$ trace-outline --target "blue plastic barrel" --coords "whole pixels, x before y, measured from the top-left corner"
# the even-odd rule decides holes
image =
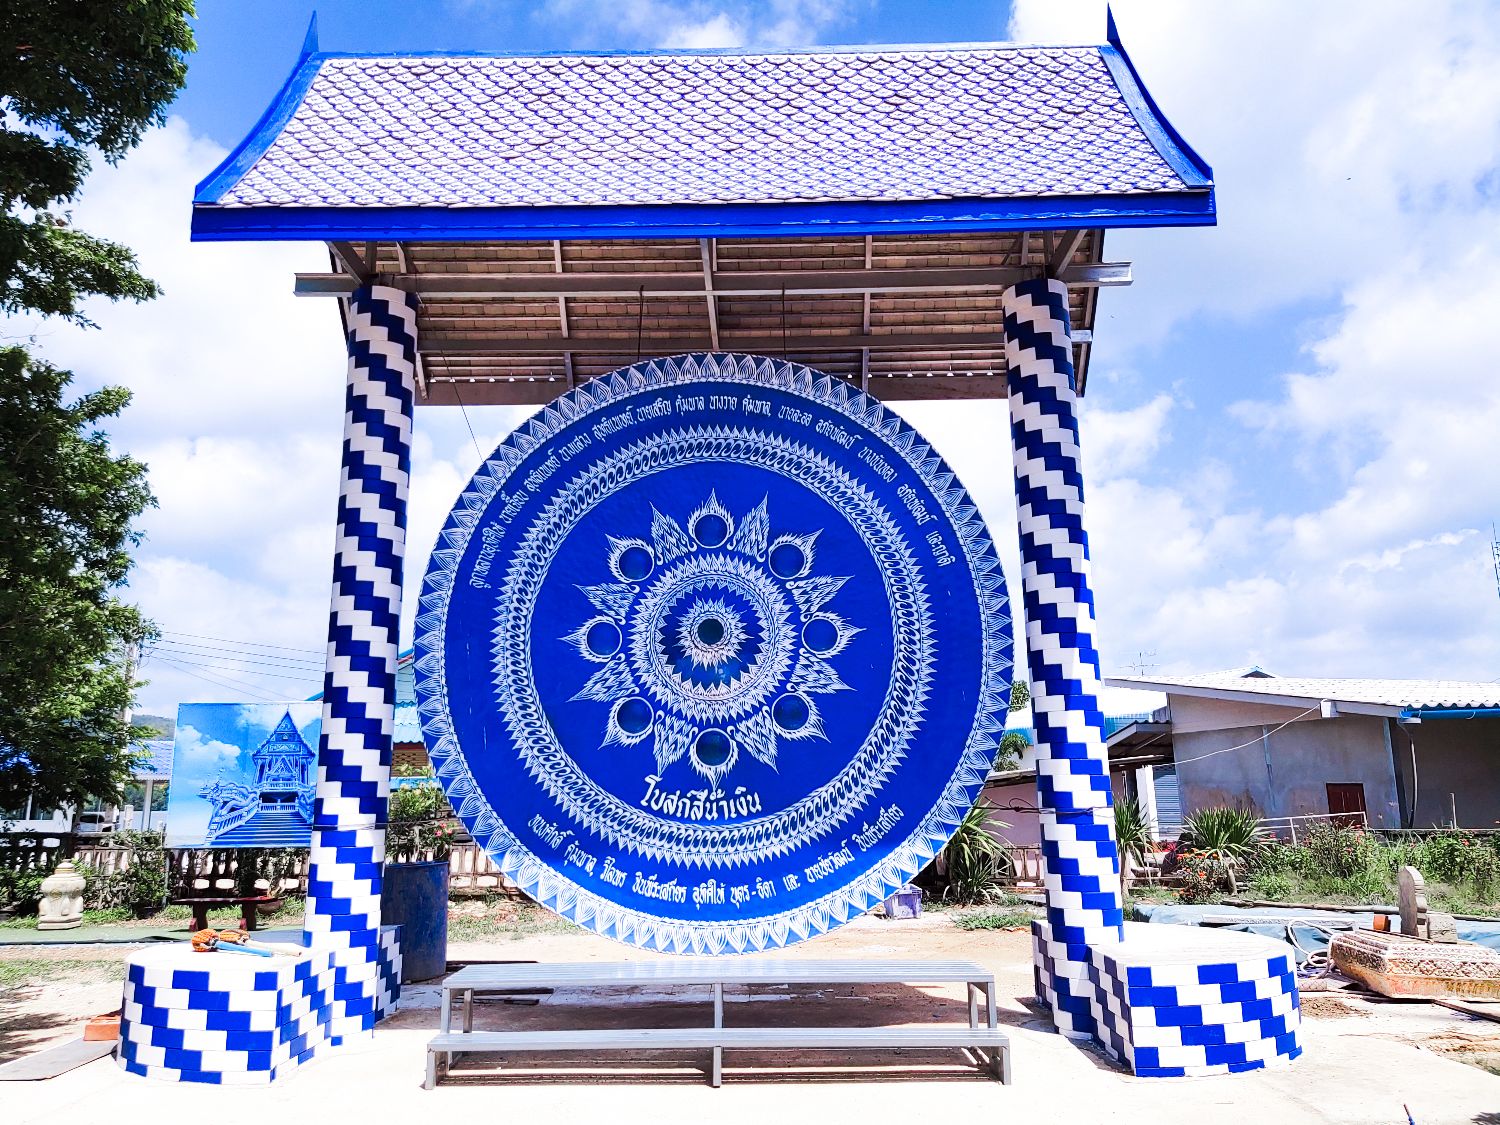
[[[401,925],[402,983],[432,979],[446,972],[447,957],[448,861],[387,864],[384,870],[381,901],[383,925]]]

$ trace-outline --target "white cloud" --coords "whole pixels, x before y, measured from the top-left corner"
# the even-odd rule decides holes
[[[1120,672],[1137,651],[1154,652],[1163,672],[1259,662],[1292,674],[1500,676],[1500,612],[1488,567],[1487,529],[1500,483],[1492,436],[1500,425],[1500,393],[1490,371],[1489,326],[1500,295],[1500,29],[1487,5],[1462,2],[1425,5],[1418,20],[1404,4],[1193,4],[1181,0],[1114,3],[1127,49],[1167,116],[1215,167],[1221,222],[1205,230],[1117,232],[1109,256],[1135,259],[1136,286],[1104,295],[1095,354],[1096,393],[1108,391],[1111,410],[1084,409],[1082,422],[1102,645],[1107,665]],[[1212,362],[1170,384],[1172,401],[1198,400],[1200,408],[1176,421],[1151,371],[1174,372],[1175,329],[1190,323],[1200,337],[1249,325],[1305,345],[1302,371],[1264,370],[1238,387],[1216,386]],[[1015,39],[1101,41],[1104,4],[1019,0],[1012,16]]]
[[[240,750],[238,746],[208,738],[191,725],[177,728],[175,736],[175,752],[179,761],[198,763],[200,769],[212,767],[215,763],[226,764],[239,756]]]
[[[869,5],[869,0],[640,0],[618,0],[604,5],[588,0],[548,0],[537,9],[537,18],[551,24],[568,27],[571,38],[591,45],[611,47],[629,46],[674,48],[793,47],[817,44],[828,31],[847,25],[856,11]]]
[[[1170,395],[1160,394],[1138,407],[1116,411],[1092,409],[1088,411],[1088,444],[1086,456],[1089,479],[1095,482],[1139,470],[1147,465],[1166,437],[1167,418],[1174,404]]]
[[[1260,662],[1287,673],[1500,676],[1500,618],[1485,547],[1500,479],[1490,435],[1500,432],[1500,398],[1489,368],[1488,326],[1500,301],[1500,29],[1473,3],[1431,4],[1419,20],[1397,5],[1210,5],[1122,0],[1115,5],[1132,57],[1170,117],[1217,167],[1223,224],[1214,230],[1114,232],[1109,256],[1135,259],[1137,285],[1102,295],[1092,394],[1081,412],[1096,587],[1106,670],[1125,671],[1138,652],[1152,652],[1161,672]],[[325,265],[318,245],[190,244],[186,200],[224,153],[174,119],[117,168],[99,168],[74,211],[81,227],[131,243],[167,294],[154,304],[91,308],[101,332],[43,326],[41,350],[90,385],[124,381],[137,394],[114,439],[149,462],[161,506],[151,514],[131,593],[180,643],[150,660],[143,710],[170,712],[176,701],[303,696],[319,687],[316,672],[297,678],[324,646],[345,360],[333,303],[291,297],[292,273]],[[806,43],[850,29],[863,3],[766,4],[631,0],[608,6],[553,0],[538,16],[591,41],[616,45]],[[1006,405],[968,402],[895,404],[944,454],[984,510],[1009,576],[1018,575]],[[424,408],[417,417],[408,545],[407,636],[427,553],[451,504],[481,459],[456,408]],[[1294,373],[1271,367],[1228,389],[1211,361],[1190,372],[1173,358],[1182,330],[1246,325],[1308,343]],[[1018,2],[1016,37],[1101,39],[1102,5]],[[193,655],[179,645],[186,633],[288,647],[278,672],[245,648]],[[467,413],[486,454],[523,412],[482,407]]]

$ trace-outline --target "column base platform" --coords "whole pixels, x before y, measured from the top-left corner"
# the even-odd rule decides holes
[[[289,1076],[306,1063],[343,1045],[346,1039],[335,1032],[335,967],[332,949],[302,947],[302,930],[257,932],[254,940],[285,945],[295,955],[262,957],[232,952],[194,953],[186,941],[144,950],[128,957],[117,1060],[126,1072],[169,1081],[225,1085],[266,1085]],[[375,1007],[377,1021],[396,1010],[400,993],[400,926],[381,927]]]
[[[1206,931],[1197,927],[1125,923],[1123,940],[1106,940],[1088,944],[1086,964],[1079,946],[1058,946],[1046,921],[1038,920],[1032,924],[1035,975],[1039,997],[1051,1006],[1060,1031],[1071,1038],[1095,1040],[1110,1057],[1141,1077],[1185,1077],[1241,1072],[1285,1064],[1300,1055],[1300,1011],[1293,950],[1285,942],[1235,931]]]

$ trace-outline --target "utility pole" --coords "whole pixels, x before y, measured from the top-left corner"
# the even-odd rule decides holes
[[[1492,562],[1496,579],[1497,596],[1500,596],[1500,533],[1497,533],[1495,525],[1492,521],[1492,540],[1491,544]]]

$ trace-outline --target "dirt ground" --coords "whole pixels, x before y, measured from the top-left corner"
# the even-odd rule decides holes
[[[482,1055],[430,1094],[419,1089],[422,1048],[438,1022],[439,991],[434,983],[407,985],[400,1013],[383,1023],[370,1048],[323,1060],[269,1091],[245,1091],[261,1108],[237,1117],[217,1094],[129,1077],[106,1059],[49,1082],[0,1085],[6,1125],[53,1119],[50,1107],[72,1105],[80,1113],[108,1103],[112,1121],[157,1120],[170,1110],[226,1122],[314,1112],[304,1098],[350,1109],[494,1113],[664,1121],[850,1119],[840,1108],[852,1097],[872,1113],[904,1107],[904,1115],[1026,1111],[1056,1120],[1228,1121],[1253,1105],[1280,1125],[1292,1122],[1403,1122],[1406,1103],[1417,1122],[1500,1122],[1500,1080],[1491,1068],[1500,1057],[1500,1025],[1427,1003],[1393,1004],[1340,993],[1306,995],[1303,1059],[1288,1068],[1225,1079],[1145,1080],[1126,1076],[1099,1053],[1052,1035],[1049,1020],[1027,1005],[1032,989],[1029,933],[959,930],[950,914],[930,914],[912,923],[863,918],[823,938],[781,951],[786,958],[957,958],[977,960],[997,975],[1000,1023],[1013,1033],[1016,1085],[1000,1088],[962,1060],[891,1052],[880,1058],[741,1053],[726,1060],[726,1087],[704,1092],[703,1059],[692,1053],[510,1059],[497,1074]],[[12,960],[44,958],[52,979],[0,991],[0,1059],[77,1035],[84,1018],[118,1006],[120,966],[130,946],[0,948],[0,982]],[[967,1007],[961,987],[837,986],[793,995],[778,987],[727,993],[727,1023],[817,1022],[864,1025],[965,1021]],[[706,1020],[707,996],[636,989],[599,992],[560,990],[531,1005],[492,1000],[476,1005],[475,1027],[685,1026]],[[651,959],[657,955],[621,946],[546,918],[521,918],[498,937],[450,942],[452,961]],[[1045,1114],[1060,1090],[1077,1088],[1079,1114]]]

